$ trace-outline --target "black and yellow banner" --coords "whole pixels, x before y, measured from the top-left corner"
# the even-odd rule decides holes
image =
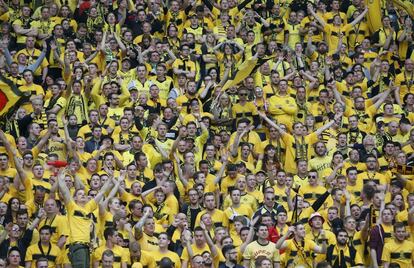
[[[5,117],[14,113],[19,107],[18,103],[23,94],[12,81],[6,78],[2,75],[0,75],[0,117],[4,118]]]

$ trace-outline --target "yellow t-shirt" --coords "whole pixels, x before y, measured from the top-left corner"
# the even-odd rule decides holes
[[[89,216],[89,214],[95,212],[93,211],[97,208],[97,204],[93,198],[83,207],[77,204],[72,200],[68,203],[66,207],[70,233],[70,242],[90,243],[90,228],[92,221]]]
[[[399,264],[401,268],[409,268],[413,267],[414,259],[414,243],[405,239],[402,243],[398,242],[394,239],[394,240],[385,243],[382,255],[382,262],[392,263],[391,262]]]

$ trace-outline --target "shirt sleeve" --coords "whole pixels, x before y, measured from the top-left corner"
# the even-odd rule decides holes
[[[33,261],[33,252],[32,247],[29,247],[26,252],[25,258],[25,262]]]
[[[186,247],[185,247],[182,253],[181,258],[181,259],[185,261],[189,261],[189,257],[188,252]]]
[[[389,246],[387,243],[384,246],[383,253],[382,251],[382,256],[381,260],[384,262],[388,262],[389,264],[390,260],[390,252],[391,254]]]

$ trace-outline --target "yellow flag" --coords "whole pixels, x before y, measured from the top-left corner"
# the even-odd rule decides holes
[[[22,93],[12,81],[8,79],[1,75],[0,76],[0,116],[3,116],[12,113],[19,107],[18,103],[20,99],[23,95]]]
[[[232,78],[227,81],[224,85],[222,89],[224,91],[231,87],[236,85],[243,81],[244,79],[250,75],[256,66],[258,61],[258,58],[252,57],[251,58],[243,62],[237,69],[235,73]]]

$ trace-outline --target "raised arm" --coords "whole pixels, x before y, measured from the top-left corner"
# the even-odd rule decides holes
[[[327,250],[327,246],[326,239],[327,241],[325,234],[325,230],[321,230],[319,236],[322,241],[322,245],[316,245],[314,249],[315,252],[321,254],[325,254]]]
[[[289,236],[293,234],[295,231],[295,227],[291,226],[288,229],[288,230],[276,243],[275,247],[280,250],[284,250],[286,248],[287,244],[286,240],[287,240]]]
[[[323,28],[324,26],[325,28],[326,24],[325,20],[318,15],[314,10],[311,3],[308,3],[307,7],[308,11],[319,23],[320,24],[321,24]]]
[[[11,56],[9,49],[8,51],[8,46],[2,42],[1,41],[1,45],[3,50],[3,54],[6,60],[6,64],[8,68],[13,62],[12,55]]]
[[[308,34],[307,46],[305,50],[305,54],[309,57],[311,57],[314,52],[315,52],[316,48],[313,44],[312,42],[313,42],[312,38],[313,36],[313,32],[314,31],[310,30],[309,29]]]
[[[219,184],[223,176],[225,170],[228,163],[228,152],[225,152],[222,156],[223,163],[219,171],[216,176],[215,181],[214,179],[214,184]]]
[[[33,231],[38,225],[42,219],[46,216],[46,212],[45,212],[44,208],[40,208],[36,214],[36,216],[27,229]]]
[[[253,240],[255,233],[255,226],[260,217],[261,216],[257,216],[250,222],[250,226],[248,235],[245,241],[245,242],[242,243],[242,245],[240,245],[240,250],[241,254],[243,254],[248,244],[253,241]]]
[[[146,197],[152,193],[159,189],[162,189],[162,186],[158,186],[154,187],[141,193],[141,198],[143,199],[144,203],[148,203]]]
[[[117,193],[119,189],[121,179],[115,180],[117,179],[111,178],[112,182],[114,185],[110,192],[103,202],[99,202],[99,214],[102,216],[104,216],[108,206],[109,200],[114,197]],[[121,176],[125,176],[124,172]]]
[[[339,121],[340,119],[341,121],[342,113],[335,115],[335,119],[333,120],[332,120],[321,127],[314,132],[315,134],[319,136],[324,131],[330,128],[334,123]]]
[[[59,172],[57,177],[58,183],[59,192],[61,193],[63,200],[66,206],[71,200],[71,195],[69,190],[65,182],[65,175],[63,170],[61,169]]]
[[[113,186],[112,180],[107,180],[98,193],[94,198],[95,202],[99,204],[102,199],[107,191]]]
[[[166,63],[168,65],[172,65],[177,58],[176,56],[171,49],[167,48],[166,47],[166,51],[169,56],[169,58]]]
[[[242,138],[244,136],[249,132],[244,130],[241,133],[237,132],[236,131],[236,136],[232,145],[231,146],[230,150],[232,157],[237,157],[238,153],[238,149]]]
[[[135,239],[138,240],[142,237],[143,233],[142,232],[142,227],[144,226],[145,222],[149,217],[150,212],[147,210],[139,221],[136,223],[134,227],[136,232],[135,233]]]
[[[366,6],[363,12],[354,20],[350,23],[353,27],[354,26],[358,23],[364,18],[368,11],[368,7]],[[379,13],[378,15],[380,15]]]
[[[173,155],[176,163],[177,164],[177,168],[178,176],[180,180],[183,184],[185,188],[187,188],[189,184],[188,180],[189,179],[185,177],[180,166],[180,160],[177,154],[178,153],[174,153]]]
[[[218,256],[218,252],[216,247],[209,234],[203,222],[201,220],[200,222],[200,226],[203,230],[203,234],[207,243],[208,246],[211,252],[213,258],[217,257]]]
[[[393,84],[391,84],[389,89],[385,91],[373,105],[374,105],[375,109],[379,109],[379,108],[383,103],[386,99],[390,93],[391,91],[396,89]]]
[[[28,66],[27,65],[27,70],[28,69],[34,72],[41,64],[46,55],[47,49],[47,44],[44,40],[43,42],[43,48],[41,53],[34,63]]]
[[[123,43],[119,37],[118,34],[114,33],[114,37],[118,45],[121,50],[122,54],[122,56],[125,56],[127,51],[127,49],[125,45]]]
[[[288,134],[287,133],[284,129],[280,128],[277,124],[268,118],[264,112],[260,111],[258,111],[259,116],[264,120],[272,127],[273,127],[282,135]]]

